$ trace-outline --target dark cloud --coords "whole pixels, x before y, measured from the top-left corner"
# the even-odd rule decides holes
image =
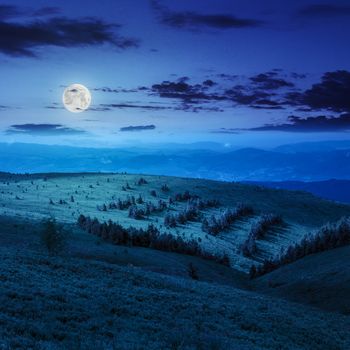
[[[302,80],[300,79],[305,79],[307,76],[307,74],[298,73],[294,72],[292,72],[291,75],[292,78],[295,79]]]
[[[38,17],[42,17],[56,15],[60,13],[62,11],[57,7],[43,7],[39,9],[36,10],[19,8],[17,6],[11,5],[0,5],[0,20],[5,20],[13,18],[27,16]]]
[[[211,133],[220,134],[237,134],[241,133],[236,129],[226,128],[219,128],[221,129],[211,131]]]
[[[315,84],[309,89],[301,93],[296,93],[289,98],[291,104],[296,103],[302,106],[306,106],[315,109],[325,109],[339,112],[350,111],[350,72],[342,70],[324,73],[320,83]]]
[[[281,109],[289,107],[294,108],[298,111],[308,111],[327,110],[335,112],[350,112],[350,72],[343,70],[327,72],[321,77],[321,81],[311,86],[311,88],[301,91],[296,88],[294,83],[282,78],[274,72],[268,73],[262,73],[249,78],[250,83],[236,85],[226,91],[226,97],[231,99],[238,105],[242,105],[256,109]],[[301,74],[291,74],[296,79],[304,79],[305,76]]]
[[[148,88],[143,87],[139,87],[134,89],[116,88],[104,87],[100,87],[102,88],[94,88],[93,91],[105,92],[112,93],[133,93],[147,89]]]
[[[191,79],[187,76],[180,77],[174,80],[165,80],[160,83],[156,83],[149,87],[143,86],[128,89],[117,87],[119,88],[103,87],[95,88],[94,91],[110,93],[145,93],[149,96],[157,97],[163,99],[168,99],[165,103],[153,105],[147,105],[136,103],[121,103],[105,105],[101,107],[116,108],[132,108],[160,110],[178,110],[194,112],[206,111],[221,112],[225,109],[237,106],[244,106],[255,109],[277,110],[285,108],[292,105],[292,99],[294,105],[301,107],[298,101],[300,92],[296,89],[294,81],[304,78],[304,75],[297,73],[288,74],[280,69],[273,69],[273,70],[248,77],[225,73],[206,75],[204,79],[199,82],[192,83]],[[230,87],[231,82],[241,80],[241,83]],[[171,76],[178,76],[176,73]]]
[[[45,136],[73,135],[82,134],[87,133],[83,130],[70,128],[60,124],[19,124],[15,125],[11,125],[9,129],[5,132],[8,134],[25,134]]]
[[[284,89],[285,93],[286,88],[288,93],[292,88],[294,92],[295,84],[292,82],[287,80],[281,76],[282,71],[278,69],[273,70],[268,72],[258,74],[248,78],[245,83],[236,85],[226,90],[224,95],[226,99],[231,101],[238,105],[245,106],[256,109],[283,109],[286,103],[283,97],[283,93],[279,90]]]
[[[35,11],[34,10],[33,16],[35,16],[40,17],[57,15],[57,14],[61,13],[61,10],[57,7],[44,7]]]
[[[260,88],[266,90],[274,90],[286,87],[294,87],[294,83],[291,82],[279,77],[277,72],[273,71],[273,72],[262,73],[254,76],[249,79],[254,83]]]
[[[19,15],[21,15],[21,11],[15,6],[11,5],[0,5],[0,20],[3,20],[18,16]]]
[[[101,104],[100,107],[96,107],[101,111],[105,110],[106,111],[113,109],[137,109],[145,111],[160,111],[169,110],[178,111],[180,110],[186,112],[192,112],[196,113],[201,111],[220,112],[224,111],[221,108],[217,107],[204,106],[200,106],[184,103],[173,105],[168,105],[150,104],[148,105],[142,104],[124,103],[112,104]]]
[[[93,111],[102,112],[109,111],[112,109],[108,107],[89,107],[88,111],[89,109],[89,111]]]
[[[295,92],[295,84],[285,79],[280,76],[280,71],[275,70],[270,72],[258,74],[249,78],[244,78],[245,83],[236,85],[227,89],[227,81],[231,81],[231,77],[238,78],[237,76],[226,74],[217,75],[220,82],[208,79],[200,83],[191,84],[189,77],[182,77],[175,81],[170,81],[166,80],[159,84],[152,85],[149,93],[162,98],[175,99],[179,100],[184,105],[194,108],[201,105],[210,108],[218,107],[217,102],[223,102],[227,104],[225,108],[239,105],[257,109],[283,109],[288,103],[283,95],[289,92]]]
[[[125,132],[143,131],[146,130],[152,130],[156,129],[156,126],[154,125],[141,125],[137,126],[132,126],[124,127],[120,128],[120,131]]]
[[[52,110],[60,109],[64,109],[63,105],[58,103],[53,103],[50,105],[44,107],[47,109],[54,109]]]
[[[228,14],[201,14],[189,11],[185,12],[174,12],[163,6],[156,0],[152,0],[151,2],[156,13],[162,23],[175,28],[192,29],[214,28],[223,30],[227,29],[248,28],[260,27],[264,22],[255,19],[241,18]]]
[[[46,109],[57,110],[61,110],[66,108],[61,104],[57,103],[53,103],[51,105],[45,106]],[[88,111],[95,111],[102,112],[111,110],[111,108],[109,107],[104,107],[100,106],[98,107],[89,107]]]
[[[241,76],[234,74],[220,73],[216,75],[218,76],[216,77],[218,77],[222,79],[233,81],[240,77]]]
[[[120,36],[115,31],[121,26],[108,24],[100,20],[91,18],[81,19],[76,19],[58,18],[54,17],[46,20],[29,22],[30,23],[19,23],[0,21],[0,52],[7,55],[16,56],[37,56],[37,50],[43,47],[47,46],[66,47],[64,48],[74,47],[97,46],[95,45],[109,44],[114,47],[121,49],[125,49],[137,46],[137,40]]]
[[[248,77],[221,73],[206,77],[208,79],[193,83],[187,75],[174,80],[165,80],[150,87],[141,86],[131,89],[114,88],[105,87],[94,90],[110,93],[139,93],[144,92],[149,96],[157,97],[166,101],[147,104],[133,103],[122,103],[106,105],[100,107],[115,108],[135,108],[147,110],[178,110],[194,112],[207,111],[220,112],[228,108],[239,106],[255,109],[266,110],[277,110],[288,109],[305,112],[319,111],[323,113],[328,110],[336,113],[350,112],[350,72],[343,70],[332,72],[327,72],[322,76],[320,81],[309,88],[302,90],[298,88],[298,81],[305,78],[306,74],[284,72],[278,68],[273,70]],[[232,79],[241,83],[231,86]]]
[[[226,96],[237,105],[245,106],[256,109],[284,109],[284,103],[278,99],[281,97],[270,91],[264,91],[259,88],[253,87],[249,85],[247,86],[237,85],[232,88],[226,91]]]
[[[350,6],[348,5],[326,4],[313,4],[308,6],[307,6],[299,10],[297,14],[301,17],[314,18],[319,17],[328,18],[346,16],[350,16]]]
[[[193,84],[188,83],[189,77],[183,77],[175,81],[164,81],[161,83],[152,85],[152,92],[160,97],[167,98],[177,99],[182,101],[186,103],[194,103],[201,100],[208,101],[216,101],[225,100],[225,97],[218,94],[212,92],[208,92],[209,88],[210,88],[217,84],[211,80],[207,80],[200,84]]]
[[[167,106],[151,105],[145,105],[126,103],[121,103],[115,104],[111,103],[113,104],[103,104],[99,105],[103,108],[116,109],[133,109],[152,110],[165,110],[172,109],[172,108]]]
[[[338,117],[328,117],[324,116],[301,118],[302,117],[292,116],[288,117],[287,123],[279,124],[267,124],[263,126],[249,129],[251,131],[276,131],[299,132],[345,132],[350,131],[350,114],[343,114]]]

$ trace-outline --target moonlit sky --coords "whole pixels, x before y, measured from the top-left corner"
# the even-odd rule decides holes
[[[214,141],[229,145],[265,147],[291,142],[349,138],[350,114],[350,6],[348,1],[213,0],[202,0],[107,0],[35,1],[13,0],[0,4],[0,142],[23,142],[93,146],[111,146],[168,142],[187,143],[205,141]],[[62,107],[62,94],[65,87],[72,83],[80,83],[88,87],[92,94],[91,110],[77,114],[70,113]]]

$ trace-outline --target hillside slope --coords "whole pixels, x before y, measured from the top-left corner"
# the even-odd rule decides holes
[[[259,185],[271,188],[306,191],[312,193],[317,196],[330,200],[336,201],[344,203],[350,203],[350,180],[337,180],[333,179],[333,180],[322,181],[316,182],[286,181],[278,182],[250,182],[253,184]]]
[[[14,216],[36,220],[53,215],[59,222],[75,224],[80,214],[96,217],[101,221],[111,220],[119,223],[126,227],[131,226],[143,228],[150,224],[155,225],[161,231],[188,239],[194,239],[206,251],[229,255],[232,267],[247,272],[253,262],[260,262],[264,259],[273,257],[280,252],[281,248],[299,240],[308,232],[315,230],[327,222],[333,222],[344,216],[350,215],[350,206],[326,201],[307,193],[270,189],[236,183],[229,183],[206,180],[169,177],[119,174],[51,174],[20,176],[4,174],[0,186],[0,215]],[[148,202],[156,206],[159,200],[169,203],[169,197],[175,198],[177,194],[182,194],[186,192],[205,200],[218,199],[221,205],[216,208],[205,208],[200,211],[201,219],[190,221],[172,228],[164,226],[164,217],[167,213],[172,214],[180,213],[187,208],[187,201],[174,201],[164,210],[157,211],[139,220],[129,217],[128,210],[109,209],[109,203],[141,196],[144,203]],[[239,249],[262,214],[277,214],[282,216],[284,224],[266,233],[265,237],[257,241],[257,252],[251,257],[244,257]],[[236,207],[240,203],[253,207],[255,214],[241,218],[217,235],[212,235],[203,231],[201,221],[205,218],[218,217],[227,209]],[[142,177],[146,182],[142,184],[137,184]],[[164,184],[169,190],[161,191]],[[144,209],[145,203],[137,206]],[[106,209],[101,210],[104,204]]]
[[[350,315],[350,246],[340,248],[308,256],[291,264],[282,267],[272,272],[267,275],[254,280],[254,285],[258,291],[262,291],[270,295],[281,297],[290,300],[314,306],[329,311],[336,311],[346,315]]]
[[[245,349],[249,350],[276,349],[347,349],[350,345],[349,327],[350,318],[336,314],[328,314],[306,306],[301,311],[300,305],[226,286],[193,281],[182,277],[173,277],[145,271],[139,268],[72,256],[57,257],[23,246],[12,247],[0,245],[0,253],[2,257],[0,264],[0,341],[4,348],[29,349],[208,349]]]

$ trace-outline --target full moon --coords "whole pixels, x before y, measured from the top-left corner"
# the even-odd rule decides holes
[[[71,112],[76,113],[82,112],[89,108],[91,101],[91,94],[89,90],[84,86],[80,84],[72,84],[65,89],[63,95],[63,103],[66,109]]]

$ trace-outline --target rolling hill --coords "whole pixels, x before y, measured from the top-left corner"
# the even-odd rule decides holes
[[[305,191],[312,193],[317,196],[327,199],[340,202],[346,203],[350,203],[350,180],[342,180],[330,179],[332,180],[310,182],[294,181],[265,182],[246,182],[248,183],[255,184],[272,188],[292,190],[296,190]]]
[[[0,299],[0,343],[6,348],[33,349],[260,349],[346,349],[350,347],[348,307],[349,269],[343,262],[348,253],[348,247],[310,256],[251,281],[247,273],[251,265],[278,254],[280,249],[300,240],[305,233],[314,231],[324,224],[350,215],[350,206],[323,200],[305,192],[263,188],[259,186],[206,180],[146,175],[77,173],[73,174],[18,174],[0,173],[0,180]],[[106,222],[110,220],[125,227],[144,228],[149,225],[189,242],[194,241],[206,252],[229,255],[230,267],[205,258],[129,245],[116,245],[102,235],[94,235],[78,227],[77,220],[81,214]],[[67,234],[64,250],[57,255],[48,254],[42,243],[42,219],[54,216]],[[243,256],[241,246],[264,214],[272,214],[282,218],[282,223],[269,227],[264,236],[257,239],[257,250],[250,256]],[[203,230],[203,219],[220,218],[241,204],[254,209],[248,215],[240,216],[215,235]],[[130,208],[117,208],[109,204],[126,203],[132,196],[143,203],[136,202],[139,209],[162,202],[168,204],[137,219],[130,216]],[[165,226],[164,218],[168,215],[179,217],[192,204],[201,202],[196,217],[172,227]],[[205,205],[215,199],[221,202],[211,206]]]
[[[206,180],[169,177],[120,174],[74,174],[4,175],[0,187],[0,214],[39,220],[49,215],[54,217],[60,222],[75,224],[81,214],[105,222],[111,220],[126,227],[144,228],[151,223],[161,232],[170,232],[173,236],[196,241],[202,250],[212,253],[229,256],[231,266],[238,270],[247,272],[254,261],[258,263],[279,253],[282,248],[286,248],[291,244],[299,241],[306,233],[315,231],[325,223],[338,221],[341,217],[350,215],[350,207],[320,199],[310,194],[296,191],[294,192],[236,183],[228,183]],[[249,257],[243,255],[240,250],[252,229],[264,214],[274,214],[282,216],[283,224],[269,230],[263,238],[256,241],[257,251]],[[188,200],[175,200],[175,196],[187,193],[191,196],[205,200],[217,200],[221,203],[216,207],[206,207],[198,210],[198,217],[175,225],[175,227],[166,227],[164,219],[166,215],[176,216],[185,211],[188,206]],[[203,229],[203,220],[218,220],[229,209],[233,210],[242,203],[255,211],[250,215],[242,216],[216,234],[210,234]],[[142,198],[142,204],[134,203],[136,208],[144,210],[148,204],[156,208],[161,202],[166,206],[138,219],[129,216],[131,203],[127,203],[125,208],[115,208],[116,202],[127,202],[131,199]],[[161,191],[164,184],[168,187],[167,191]],[[145,184],[139,184],[140,179],[144,180]],[[172,198],[171,204],[168,198]]]
[[[338,312],[348,316],[350,315],[350,265],[349,261],[350,247],[348,246],[308,256],[289,265],[282,267],[277,270],[254,281],[256,289],[270,295],[276,296],[320,308],[327,311]]]
[[[256,350],[269,349],[347,349],[350,345],[349,329],[350,321],[348,316],[324,311],[301,300],[302,304],[286,300],[285,296],[268,294],[261,286],[262,291],[233,269],[193,257],[143,248],[115,246],[91,235],[84,234],[71,225],[66,251],[57,256],[47,254],[40,242],[40,225],[36,221],[18,218],[0,217],[0,292],[0,339],[2,347],[10,349],[170,349],[250,349]],[[199,281],[189,278],[187,267],[190,262],[198,269]]]

